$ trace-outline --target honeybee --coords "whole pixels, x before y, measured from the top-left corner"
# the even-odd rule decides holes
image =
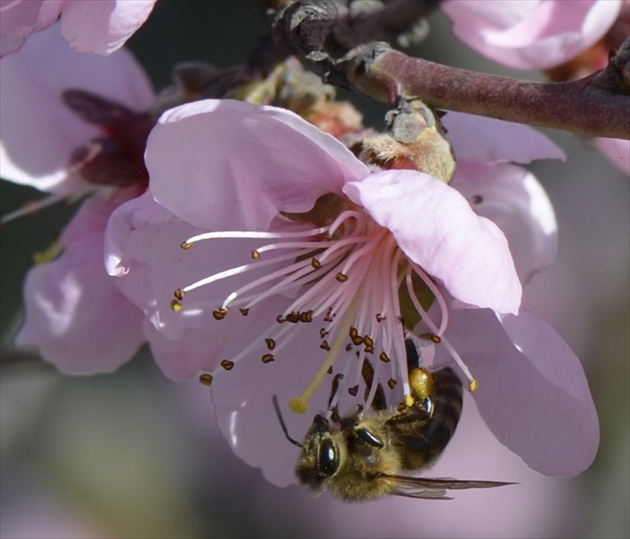
[[[489,488],[512,484],[503,482],[458,480],[447,478],[427,478],[410,475],[425,469],[441,455],[454,433],[461,415],[463,400],[462,383],[456,374],[448,367],[432,372],[417,367],[417,349],[414,343],[407,339],[407,362],[416,364],[409,372],[411,385],[415,393],[413,403],[386,407],[383,391],[379,388],[371,410],[360,409],[354,414],[341,418],[333,408],[330,419],[317,414],[302,444],[290,438],[280,415],[281,424],[287,439],[302,449],[295,469],[299,481],[317,492],[328,490],[345,501],[366,501],[389,495],[417,498],[448,499],[446,494],[449,489]],[[370,386],[372,368],[364,361],[364,377]]]

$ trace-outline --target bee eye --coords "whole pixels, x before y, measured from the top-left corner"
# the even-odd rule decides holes
[[[319,446],[318,467],[320,474],[328,477],[333,475],[337,470],[339,466],[339,457],[335,443],[329,439],[324,439]]]

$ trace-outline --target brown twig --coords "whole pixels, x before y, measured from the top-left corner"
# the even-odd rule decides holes
[[[572,131],[584,135],[630,139],[630,96],[605,90],[591,83],[593,75],[576,81],[556,83],[538,83],[491,75],[446,66],[420,59],[412,58],[383,44],[376,44],[366,48],[349,61],[336,64],[337,73],[330,73],[329,78],[339,76],[354,88],[374,98],[394,104],[400,96],[418,96],[431,107],[470,113],[504,120]]]
[[[373,98],[393,104],[402,96],[421,98],[431,107],[464,112],[516,122],[566,130],[585,135],[630,139],[630,98],[624,85],[630,66],[625,46],[620,47],[619,55],[613,56],[607,68],[588,77],[573,82],[537,83],[469,71],[410,57],[401,52],[391,49],[387,43],[371,43],[348,49],[349,44],[338,39],[340,25],[347,24],[347,17],[332,0],[299,0],[287,3],[273,16],[272,32],[278,46],[297,56],[307,67],[320,75],[325,82],[349,89],[359,91]],[[610,80],[619,80],[619,84],[610,84]],[[358,28],[359,22],[353,24]]]

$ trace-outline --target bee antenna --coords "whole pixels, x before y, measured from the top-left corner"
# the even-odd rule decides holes
[[[279,407],[277,395],[273,395],[272,400],[278,419],[284,434],[287,440],[297,447],[303,448],[303,444],[297,441],[290,436]]]

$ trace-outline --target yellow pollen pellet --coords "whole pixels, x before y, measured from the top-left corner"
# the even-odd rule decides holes
[[[234,366],[234,362],[226,359],[225,359],[221,361],[221,367],[228,371],[232,370]]]
[[[217,320],[223,320],[225,317],[227,313],[227,309],[222,309],[224,308],[213,311],[213,317]]]
[[[426,399],[430,397],[433,391],[433,375],[428,371],[421,368],[413,368],[409,373],[409,382],[412,388],[420,399]]]
[[[173,299],[170,304],[170,307],[172,311],[176,312],[180,312],[182,308],[182,306],[180,302],[178,300],[174,299]]]
[[[191,248],[193,244],[192,243],[184,242],[180,244],[181,249],[187,250]]]
[[[266,354],[261,357],[262,362],[266,364],[271,362],[274,361],[275,358],[274,358],[273,354]]]
[[[174,292],[174,294],[175,298],[181,301],[183,298],[185,294],[185,292],[181,289],[176,289]]]
[[[336,279],[340,282],[342,283],[347,281],[348,280],[348,276],[347,275],[340,272],[336,275]]]
[[[201,374],[199,377],[199,381],[201,384],[206,386],[210,386],[213,380],[213,379],[212,375],[205,373],[207,374]]]

